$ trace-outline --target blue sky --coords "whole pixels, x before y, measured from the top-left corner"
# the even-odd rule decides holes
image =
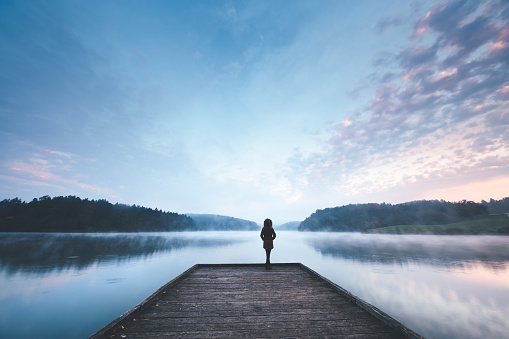
[[[317,209],[355,203],[377,202],[396,203],[421,199],[474,200],[509,197],[509,2],[505,1],[287,1],[3,1],[0,7],[0,199],[19,197],[27,201],[46,195],[54,196],[69,195],[151,207],[179,213],[214,213],[262,222],[268,216],[277,224],[306,218]]]

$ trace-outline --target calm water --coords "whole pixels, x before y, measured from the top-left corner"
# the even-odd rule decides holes
[[[257,232],[198,232],[194,233],[166,233],[70,235],[60,234],[0,234],[0,338],[86,338],[144,299],[161,286],[196,263],[263,263],[265,254]],[[417,332],[429,338],[509,338],[509,237],[479,236],[428,236],[364,235],[352,233],[304,233],[279,231],[272,255],[272,262],[301,262],[349,291],[381,309]]]

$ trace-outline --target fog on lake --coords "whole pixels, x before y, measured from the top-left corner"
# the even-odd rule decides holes
[[[266,258],[258,232],[184,232],[177,233],[99,234],[32,234],[0,233],[0,338],[24,338],[28,337],[51,338],[86,338],[144,299],[160,287],[196,263],[262,263]],[[279,231],[271,257],[273,262],[301,262],[325,277],[387,313],[423,336],[430,338],[509,338],[509,236],[368,235],[355,233],[310,233]]]

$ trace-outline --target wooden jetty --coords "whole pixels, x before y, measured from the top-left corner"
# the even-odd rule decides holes
[[[266,270],[263,264],[197,264],[165,285],[145,300],[96,333],[90,338],[143,338],[166,337],[197,338],[398,338],[423,338],[375,307],[363,301],[300,263],[290,264],[272,264],[272,270]]]

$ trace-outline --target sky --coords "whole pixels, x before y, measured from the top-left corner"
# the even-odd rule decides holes
[[[18,198],[27,201],[44,196],[73,196],[184,213],[201,213],[225,215],[262,223],[268,217],[276,224],[302,220],[318,209],[360,203],[399,203],[417,200],[443,199],[448,201],[500,199],[509,196],[509,1],[392,1],[368,0],[344,1],[256,0],[252,1],[0,0],[0,200]]]

